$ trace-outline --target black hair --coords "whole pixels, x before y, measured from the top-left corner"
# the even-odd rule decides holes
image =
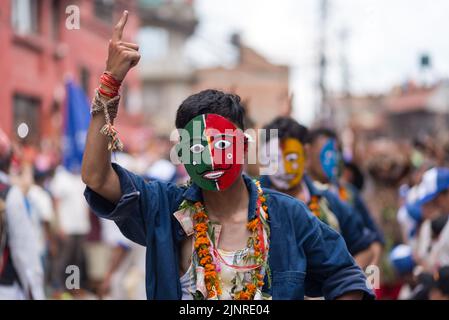
[[[277,129],[278,131],[278,137],[280,140],[288,138],[293,138],[298,140],[302,143],[305,143],[306,138],[308,134],[308,128],[300,124],[295,120],[290,117],[278,117],[264,127],[265,130]],[[267,133],[267,139],[270,139],[270,135]]]
[[[431,221],[431,225],[432,235],[434,238],[438,238],[441,232],[444,228],[448,221],[448,217],[446,215],[442,215],[432,220]]]
[[[337,139],[337,135],[336,135],[335,131],[331,130],[332,129],[321,127],[323,128],[318,128],[310,130],[307,136],[306,142],[311,144],[315,142],[318,138],[323,137]]]
[[[220,115],[228,119],[241,129],[244,130],[244,123],[245,111],[241,104],[241,99],[238,95],[227,93],[217,90],[208,89],[192,95],[185,99],[179,107],[177,111],[175,124],[178,129],[184,128],[190,120],[199,115],[211,113]]]
[[[351,184],[357,188],[360,192],[363,189],[364,185],[364,176],[362,172],[358,166],[353,162],[346,162],[345,160],[344,165],[345,169],[351,171],[353,178],[351,182]]]
[[[431,289],[436,287],[436,283],[434,279],[432,274],[425,272],[421,272],[416,278],[417,285],[416,285],[409,298],[409,300],[429,300],[429,296]]]
[[[441,291],[446,295],[449,295],[449,266],[444,266],[440,268],[438,272],[439,277],[438,278],[438,286]]]
[[[2,156],[0,156],[0,171],[7,172],[8,172],[11,164],[12,159],[12,155],[13,155],[11,151],[8,152],[8,153]]]

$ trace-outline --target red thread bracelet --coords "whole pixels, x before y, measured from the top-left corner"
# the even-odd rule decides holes
[[[116,80],[112,75],[112,74],[108,72],[104,72],[100,77],[100,83],[101,85],[98,89],[100,94],[107,97],[112,98],[118,95],[121,84],[121,81]],[[101,86],[102,86],[108,89],[110,90],[108,91],[104,90]]]
[[[111,98],[113,98],[118,95],[118,92],[114,91],[115,92],[109,92],[105,91],[101,86],[98,89],[99,93],[104,96]]]

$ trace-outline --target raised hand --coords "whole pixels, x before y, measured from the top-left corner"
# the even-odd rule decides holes
[[[115,27],[112,36],[112,38],[109,43],[109,47],[108,56],[106,64],[106,71],[110,72],[116,80],[121,81],[123,80],[130,69],[138,64],[140,59],[139,48],[137,44],[125,42],[122,41],[123,32],[128,19],[128,11],[124,11],[121,18]]]

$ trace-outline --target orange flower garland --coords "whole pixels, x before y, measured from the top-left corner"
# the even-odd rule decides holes
[[[320,209],[319,200],[320,200],[319,196],[315,195],[314,194],[311,198],[309,205],[309,208],[314,215],[319,218],[321,214]]]
[[[345,187],[339,187],[339,196],[342,201],[347,202],[349,199],[349,194]]]
[[[254,299],[256,292],[264,286],[264,274],[261,272],[264,270],[270,279],[268,260],[268,248],[265,243],[264,230],[269,238],[268,213],[268,207],[259,182],[255,181],[258,191],[258,195],[256,217],[247,223],[247,228],[252,234],[248,240],[248,246],[252,246],[253,255],[249,258],[256,264],[253,266],[245,266],[252,269],[252,273],[250,282],[246,283],[242,290],[234,292],[234,300],[250,300]],[[210,223],[204,207],[201,202],[196,202],[194,205],[195,214],[193,215],[195,235],[194,247],[198,258],[199,265],[203,267],[205,271],[205,282],[208,298],[215,298],[221,295],[221,286],[216,266],[213,257],[211,253],[214,249],[208,237],[209,227]]]
[[[213,260],[210,249],[210,242],[207,236],[208,228],[208,218],[201,203],[197,202],[195,205],[196,212],[193,217],[193,218],[196,223],[194,227],[195,233],[195,238],[194,247],[198,256],[199,260],[199,264],[204,268],[205,272],[205,278],[206,288],[208,292],[208,298],[213,298],[217,295],[221,295],[221,290],[217,272]]]

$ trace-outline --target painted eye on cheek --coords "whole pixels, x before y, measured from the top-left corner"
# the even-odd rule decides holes
[[[286,158],[287,161],[292,162],[297,161],[298,157],[299,156],[295,153],[289,153],[291,154],[287,154],[285,158]]]
[[[197,144],[193,145],[190,149],[192,153],[200,153],[204,150],[204,146],[200,144]]]
[[[327,151],[325,154],[325,159],[328,161],[332,161],[334,158],[334,152],[332,151]]]
[[[216,142],[215,141],[214,147],[217,149],[224,149],[228,148],[231,144],[232,143],[226,140],[220,140]]]

